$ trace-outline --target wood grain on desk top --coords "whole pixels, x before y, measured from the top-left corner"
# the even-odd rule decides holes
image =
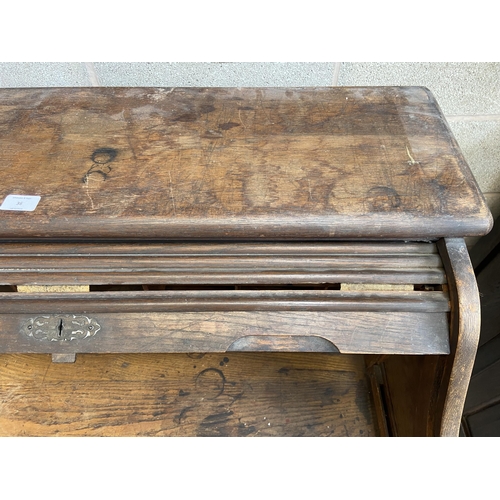
[[[310,436],[373,436],[378,434],[373,402],[368,391],[363,356],[316,353],[238,353],[196,354],[176,354],[78,355],[75,363],[53,364],[49,355],[0,354],[0,436]]]
[[[39,195],[42,199],[34,212],[0,211],[0,237],[4,238],[247,239],[431,238],[485,234],[491,226],[491,215],[473,177],[430,91],[421,87],[336,88],[76,88],[0,89],[0,203],[8,194]]]

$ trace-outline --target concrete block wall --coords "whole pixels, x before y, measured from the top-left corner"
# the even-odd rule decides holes
[[[368,85],[424,85],[434,93],[485,196],[495,218],[500,215],[500,63],[279,63],[215,63],[0,63],[0,87],[71,86],[297,86]]]

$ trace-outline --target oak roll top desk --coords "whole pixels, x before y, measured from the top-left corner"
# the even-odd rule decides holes
[[[422,87],[344,87],[336,88],[52,88],[0,89],[0,353],[48,353],[58,362],[73,361],[77,353],[130,353],[327,352],[363,361],[378,435],[457,435],[479,334],[479,303],[477,287],[463,237],[485,235],[493,226],[489,209],[432,94]]]

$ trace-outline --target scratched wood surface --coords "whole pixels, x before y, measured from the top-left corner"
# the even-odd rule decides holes
[[[271,286],[333,284],[347,283],[446,284],[446,277],[435,244],[425,243],[365,242],[265,243],[172,243],[168,242],[154,243],[135,242],[110,244],[102,243],[50,243],[4,243],[0,245],[0,285],[15,285],[21,290],[20,285],[88,285],[112,284],[117,285],[155,285],[151,289],[167,289],[178,286],[202,285],[239,287],[247,285]]]
[[[446,277],[435,243],[367,242],[164,243],[128,243],[5,243],[0,246],[0,332],[0,351],[65,354],[86,353],[273,351],[415,354],[445,354],[449,353],[448,330],[449,297],[446,288]],[[84,293],[73,286],[76,282],[92,284]],[[66,283],[64,292],[42,283]]]
[[[240,311],[168,313],[137,312],[133,313],[77,313],[54,315],[53,310],[66,302],[63,297],[47,305],[41,314],[0,314],[0,352],[60,353],[213,352],[265,350],[268,340],[282,340],[281,345],[267,346],[268,350],[335,352],[354,354],[445,354],[449,353],[449,340],[448,314],[444,312],[370,312],[353,310],[344,312],[284,311]],[[57,337],[57,325],[62,319],[69,337]],[[93,331],[86,331],[85,325],[93,325]],[[72,329],[82,333],[71,336]]]
[[[374,410],[365,373],[363,357],[325,354],[230,353],[225,355],[201,354],[79,355],[75,364],[53,364],[49,355],[0,355],[0,435],[7,436],[370,436],[378,434]]]
[[[6,238],[239,239],[426,238],[481,235],[488,231],[492,223],[491,214],[431,92],[421,87],[339,88],[77,88],[0,89],[0,202],[9,194],[36,195],[42,197],[34,212],[0,211],[0,237]]]

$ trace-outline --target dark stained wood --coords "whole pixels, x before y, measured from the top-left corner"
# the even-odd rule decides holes
[[[76,243],[60,242],[56,244],[51,244],[32,242],[14,243],[6,241],[0,248],[0,257],[9,257],[26,256],[53,257],[77,256],[82,258],[107,256],[137,258],[143,257],[188,256],[272,256],[331,257],[336,255],[351,256],[383,256],[395,258],[399,256],[434,255],[438,254],[436,244],[428,242],[368,241],[359,242],[351,241],[338,241],[326,242],[322,241],[306,242],[266,242],[262,243],[242,242],[235,243],[223,242],[200,242],[186,243],[165,241],[160,243],[151,241],[141,242],[122,242]]]
[[[387,403],[382,389],[383,385],[383,376],[379,364],[382,360],[382,356],[365,356],[365,361],[367,368],[367,375],[370,382],[370,389],[373,395],[372,399],[374,403],[374,409],[377,421],[379,432],[379,436],[386,437],[390,436],[388,422]]]
[[[268,351],[273,352],[277,352],[281,351],[288,352],[340,352],[334,343],[318,335],[281,335],[272,334],[268,335],[247,335],[238,339],[231,344],[226,352],[243,352],[247,351],[252,352],[264,352]]]
[[[460,421],[462,414],[479,341],[481,318],[479,293],[475,276],[465,243],[462,238],[450,238],[437,242],[448,277],[451,302],[450,341],[450,356],[446,358],[446,365],[441,384],[440,398],[443,403],[443,415],[440,427],[440,434],[446,436],[458,436],[460,427]]]
[[[79,271],[83,266],[88,267],[94,272],[123,267],[128,268],[146,266],[161,268],[166,268],[166,271],[175,272],[190,270],[201,270],[206,273],[212,272],[217,273],[234,266],[241,268],[241,272],[247,271],[251,269],[261,269],[267,271],[286,269],[290,272],[299,271],[309,268],[321,270],[332,268],[345,269],[351,269],[356,264],[364,265],[376,271],[388,269],[392,269],[406,260],[408,269],[416,269],[424,267],[439,267],[440,261],[437,256],[417,256],[407,255],[390,258],[376,257],[361,259],[357,256],[327,257],[319,258],[313,256],[301,256],[308,261],[304,261],[294,258],[279,257],[271,258],[267,256],[249,258],[240,256],[236,259],[231,256],[204,256],[190,258],[169,256],[163,259],[157,256],[146,258],[131,257],[126,264],[120,257],[112,258],[105,256],[89,260],[88,264],[78,256],[64,258],[64,266],[69,270]],[[35,264],[43,268],[54,264],[54,259],[40,255],[30,259],[15,256],[8,258],[2,258],[3,265],[8,269],[17,265],[23,273]]]
[[[38,284],[142,284],[185,285],[204,284],[215,285],[343,283],[382,283],[441,284],[446,283],[446,277],[434,244],[425,243],[382,243],[378,246],[373,244],[336,242],[311,244],[305,243],[230,244],[218,243],[193,245],[179,243],[149,244],[86,244],[74,245],[61,243],[56,245],[28,244],[23,245],[6,243],[0,247],[0,282],[11,285]]]
[[[264,272],[257,270],[253,273],[251,269],[241,272],[228,271],[222,272],[200,272],[192,271],[169,273],[146,270],[123,272],[119,269],[104,269],[100,271],[90,272],[82,268],[73,273],[67,270],[50,273],[49,269],[39,269],[35,268],[25,273],[17,272],[7,272],[3,274],[1,280],[6,283],[16,283],[20,285],[34,285],[38,284],[67,285],[81,284],[102,285],[112,284],[117,285],[135,285],[144,284],[151,285],[178,286],[187,285],[191,286],[202,285],[228,286],[241,285],[306,285],[352,283],[430,284],[441,284],[446,282],[445,273],[440,269],[421,269],[375,270],[371,273],[367,270],[363,273],[351,270],[328,272],[288,272],[284,270],[279,272]]]
[[[219,239],[257,240],[380,239],[435,239],[445,236],[475,236],[487,233],[492,225],[491,214],[431,92],[421,87],[319,88],[53,88],[0,90],[0,165],[0,201],[10,194],[37,195],[42,197],[34,212],[0,211],[0,239]]]
[[[53,364],[49,355],[0,355],[0,435],[9,436],[373,436],[378,434],[373,407],[364,373],[363,357],[310,353],[230,353],[226,354],[168,354],[80,355],[74,364]]]
[[[28,311],[32,313],[62,313],[143,312],[174,312],[229,311],[292,311],[296,310],[311,311],[382,311],[426,312],[436,313],[449,311],[448,293],[438,291],[428,292],[413,291],[409,292],[355,292],[335,290],[286,290],[192,290],[127,292],[59,293],[0,293],[0,313],[17,314]]]
[[[44,256],[34,255],[30,258],[15,256],[7,258],[0,257],[0,269],[2,284],[34,284],[38,283],[69,284],[81,283],[90,284],[223,284],[259,284],[368,282],[373,283],[408,283],[415,284],[446,283],[446,278],[437,256],[388,255],[378,258],[374,256],[353,256],[319,257],[312,255],[281,257],[264,256],[257,258],[237,256],[164,257],[152,255],[144,257],[122,255],[111,258],[107,256],[92,257],[84,256]]]
[[[451,303],[450,324],[450,356],[386,356],[380,364],[384,375],[379,390],[384,392],[390,434],[398,436],[458,436],[460,431],[461,418],[478,343],[480,323],[479,295],[475,278],[464,240],[460,238],[451,238],[438,241],[438,245],[449,282]]]
[[[381,365],[383,378],[378,390],[383,392],[383,399],[387,416],[388,435],[400,437],[419,437],[440,435],[439,429],[436,433],[436,420],[441,422],[441,413],[437,411],[436,404],[440,389],[439,383],[444,359],[439,356],[386,356]]]
[[[478,292],[463,237],[484,235],[492,226],[491,214],[431,92],[421,87],[340,88],[307,89],[135,88],[0,89],[0,204],[9,193],[42,197],[34,212],[0,210],[0,353],[0,371],[0,435],[396,435],[400,436],[457,435],[480,330]],[[464,433],[471,427],[464,419]]]
[[[30,244],[23,245],[6,243],[0,247],[0,282],[10,285],[39,284],[88,284],[95,285],[110,284],[198,285],[239,285],[264,284],[268,285],[354,283],[377,283],[442,284],[446,282],[446,277],[434,244],[422,243],[321,243],[315,244],[300,243],[280,244],[275,243],[259,244],[171,244],[73,244],[63,243],[50,245]]]
[[[290,285],[354,283],[377,283],[442,284],[446,282],[446,277],[434,244],[424,243],[382,243],[378,245],[367,243],[319,243],[302,243],[226,244],[222,243],[178,244],[84,244],[76,245],[61,243],[56,245],[30,244],[5,244],[0,247],[0,283],[15,285],[51,284],[64,285],[84,284],[101,285],[149,284],[170,286],[177,285]]]
[[[282,341],[273,348],[286,350],[303,350],[291,341],[287,348],[285,340],[290,338],[313,337],[327,341],[315,346],[321,350],[331,351],[331,344],[342,353],[377,354],[445,354],[449,353],[448,328],[448,313],[408,312],[373,312],[254,311],[242,312],[228,311],[210,312],[158,313],[104,313],[83,315],[96,321],[101,328],[94,336],[64,341],[41,340],[32,337],[27,329],[31,319],[46,316],[42,314],[0,314],[0,345],[3,352],[61,353],[90,352],[114,353],[127,352],[220,352],[238,349],[238,342],[247,337],[262,338],[263,342],[255,351],[269,347],[267,337],[280,337]]]

